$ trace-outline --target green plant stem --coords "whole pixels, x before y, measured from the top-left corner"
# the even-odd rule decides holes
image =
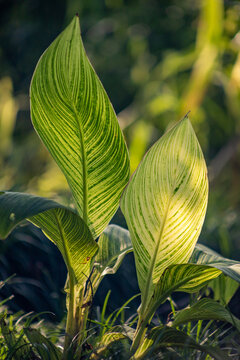
[[[66,333],[64,345],[63,360],[67,359],[67,352],[70,345],[75,335],[76,327],[76,300],[75,285],[75,281],[74,276],[72,272],[69,272],[69,303],[67,317],[66,329]]]
[[[131,359],[134,359],[133,355],[134,355],[137,350],[142,343],[146,333],[147,329],[147,325],[149,321],[146,316],[144,319],[141,315],[140,315],[136,330],[135,334],[131,348],[130,353]]]
[[[188,281],[194,279],[196,275],[194,273],[192,276],[188,276],[187,280],[186,282],[186,278],[181,281],[175,285],[166,290],[163,294],[156,299],[152,298],[148,305],[144,314],[141,307],[140,311],[139,318],[132,345],[130,354],[132,357],[142,343],[147,330],[147,326],[150,322],[154,314],[160,305],[177,289],[182,285],[183,285]]]
[[[77,359],[80,359],[81,357],[82,350],[82,346],[84,342],[85,337],[86,338],[85,333],[87,322],[89,310],[88,308],[84,308],[83,310],[82,306],[79,312],[80,313],[79,320],[79,325],[78,329],[79,329],[78,335],[77,348],[76,353]]]
[[[137,327],[135,334],[134,340],[131,349],[131,354],[135,353],[138,347],[142,342],[147,330],[146,327],[148,323],[152,317],[154,313],[150,314],[150,316],[146,317],[145,314],[147,310],[149,304],[149,300],[150,284],[152,284],[152,275],[157,256],[157,254],[164,229],[169,209],[170,203],[170,198],[167,205],[167,210],[164,216],[157,244],[156,250],[151,261],[150,268],[148,273],[148,277],[146,283],[146,287],[144,292],[140,311],[138,324]]]
[[[163,294],[158,300],[157,302],[153,302],[155,301],[149,303],[149,306],[145,313],[143,313],[140,308],[140,311],[139,318],[132,345],[131,348],[130,355],[133,356],[139,347],[142,343],[144,339],[145,335],[147,331],[147,326],[150,322],[155,312],[160,305],[162,303],[166,300],[171,293],[172,289]]]

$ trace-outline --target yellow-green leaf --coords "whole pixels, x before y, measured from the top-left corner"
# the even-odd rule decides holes
[[[144,324],[147,324],[159,306],[166,301],[171,294],[176,291],[182,291],[190,293],[196,292],[200,289],[211,280],[217,278],[221,274],[220,270],[213,267],[207,265],[189,264],[175,264],[177,265],[172,265],[165,270],[158,282],[144,314]]]
[[[90,275],[91,267],[91,260],[95,254],[98,248],[97,244],[94,240],[89,229],[82,219],[73,211],[56,202],[40,197],[14,192],[2,192],[0,195],[0,238],[4,238],[21,222],[26,219],[40,227],[49,239],[58,247],[62,254],[69,272],[73,274],[80,287],[86,282],[86,277]]]
[[[127,221],[132,240],[139,284],[145,307],[163,271],[172,264],[179,264],[188,262],[200,233],[204,219],[207,205],[208,191],[207,169],[201,149],[189,119],[186,117],[158,140],[146,155],[133,175],[121,198],[121,207]]]
[[[81,38],[79,20],[77,15],[65,30],[61,33],[40,58],[32,79],[30,92],[31,98],[31,117],[35,129],[66,177],[73,194],[80,216],[86,222],[95,238],[104,230],[119,205],[119,199],[129,177],[129,161],[125,142],[112,106],[106,93],[91,65],[86,55]]]

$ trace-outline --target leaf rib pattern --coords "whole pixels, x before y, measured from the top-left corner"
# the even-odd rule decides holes
[[[214,320],[225,321],[235,326],[240,332],[240,320],[236,317],[227,309],[224,306],[213,300],[208,298],[203,298],[192,306],[184,309],[178,312],[173,322],[173,326],[175,327],[180,325],[191,321],[206,320]]]
[[[155,290],[154,295],[155,299],[160,299],[165,294],[170,293],[174,291],[183,291],[191,293],[195,292],[202,288],[206,283],[215,278],[219,276],[221,273],[220,269],[213,268],[206,265],[190,264],[175,264],[167,268],[162,275]]]
[[[104,230],[119,205],[119,199],[129,177],[129,160],[126,145],[113,108],[102,85],[92,67],[85,53],[81,38],[78,18],[76,17],[49,47],[41,57],[35,71],[31,85],[31,115],[33,124],[37,132],[66,177],[73,194],[80,216],[85,220],[95,238]]]
[[[197,291],[214,279],[218,277],[221,273],[240,283],[240,266],[239,262],[225,258],[216,253],[216,252],[201,244],[197,244],[187,264],[173,264],[166,269],[159,280],[154,292],[149,309],[149,313],[153,314],[157,307],[166,300],[169,295],[174,291],[182,291],[192,293]]]
[[[77,214],[71,213],[71,217],[65,209],[56,208],[55,211],[48,211],[29,218],[32,223],[41,228],[47,237],[57,245],[63,256],[69,271],[73,270],[76,279],[79,285],[85,283],[86,279],[90,274],[91,266],[91,260],[97,251],[98,247],[95,241],[94,241],[88,228]]]
[[[134,174],[123,194],[121,201],[121,207],[127,221],[132,240],[139,284],[142,294],[147,290],[150,296],[163,271],[172,264],[178,264],[187,262],[193,250],[201,230],[205,215],[207,203],[208,192],[207,169],[200,146],[188,118],[184,118],[158,141],[153,146],[146,155]]]
[[[206,246],[201,244],[197,244],[191,257],[189,261],[190,263],[194,263],[200,265],[202,264],[211,267],[218,269],[231,278],[236,281],[240,283],[240,263],[237,261],[226,258],[225,258],[214,251],[210,249]]]
[[[73,272],[75,278],[80,286],[86,282],[86,276],[90,276],[91,260],[99,247],[94,240],[89,229],[85,223],[75,212],[56,202],[40,197],[20,193],[8,192],[0,193],[0,237],[4,238],[21,222],[26,219],[42,229],[46,235],[59,249],[62,254],[69,271]]]

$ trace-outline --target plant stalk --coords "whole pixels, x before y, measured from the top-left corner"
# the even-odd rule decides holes
[[[67,315],[66,332],[64,346],[63,356],[63,360],[67,360],[67,353],[73,339],[76,334],[75,335],[76,329],[76,302],[75,283],[74,274],[71,272],[69,272],[69,303]]]
[[[133,355],[134,355],[137,350],[142,343],[146,333],[147,329],[147,325],[149,321],[149,317],[144,317],[140,315],[137,326],[133,341],[130,352],[131,359],[134,359]]]

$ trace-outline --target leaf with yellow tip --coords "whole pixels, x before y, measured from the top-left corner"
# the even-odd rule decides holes
[[[38,63],[32,79],[30,92],[31,100],[31,117],[35,129],[64,174],[71,189],[79,214],[91,230],[94,240],[105,229],[119,205],[119,199],[129,177],[129,162],[127,148],[112,105],[101,83],[87,57],[81,38],[79,20],[77,15],[69,25],[55,40],[44,53]]]
[[[147,153],[134,174],[124,192],[121,201],[121,208],[124,214],[129,228],[133,246],[139,285],[142,295],[142,307],[146,307],[160,277],[166,268],[173,264],[180,264],[188,262],[200,233],[204,219],[207,205],[208,191],[207,169],[201,149],[189,119],[186,117],[158,140]]]

